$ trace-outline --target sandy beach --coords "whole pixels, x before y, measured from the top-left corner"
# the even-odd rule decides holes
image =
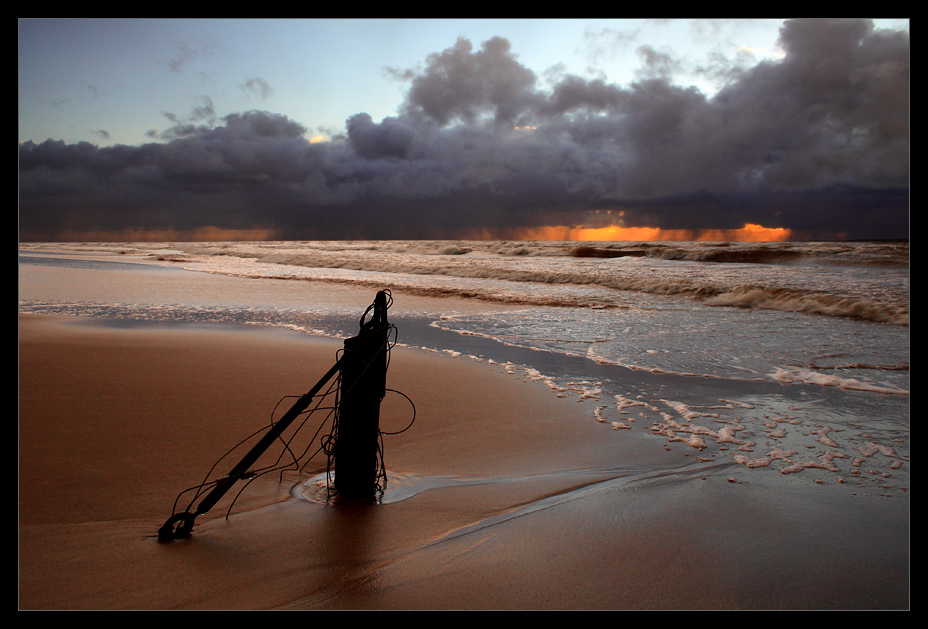
[[[18,296],[17,477],[18,611],[908,611],[911,607],[911,372],[910,19],[724,19],[152,20],[18,19]]]
[[[656,439],[603,439],[609,428],[589,420],[589,411],[575,400],[557,398],[538,383],[505,376],[491,366],[395,347],[387,385],[408,395],[416,405],[415,429],[384,439],[387,476],[409,495],[373,506],[334,505],[290,493],[300,478],[258,482],[248,489],[228,519],[220,507],[198,519],[191,538],[161,544],[156,535],[180,490],[199,483],[209,466],[241,438],[264,424],[282,395],[302,395],[333,363],[341,343],[286,332],[216,326],[113,326],[75,317],[19,316],[19,609],[900,609],[909,607],[908,500],[861,496],[849,502],[832,487],[797,484],[771,491],[764,476],[733,465],[681,467]],[[382,429],[401,428],[409,419],[408,405],[384,401]]]

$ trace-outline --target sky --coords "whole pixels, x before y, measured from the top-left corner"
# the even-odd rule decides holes
[[[791,20],[359,20],[170,20],[20,19],[19,24],[19,234],[21,240],[114,240],[466,238],[614,240],[809,240],[909,238],[909,20],[831,19]]]

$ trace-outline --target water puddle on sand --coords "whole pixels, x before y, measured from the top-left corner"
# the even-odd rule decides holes
[[[376,504],[388,504],[400,502],[427,490],[440,488],[506,482],[513,479],[470,479],[446,477],[423,476],[397,473],[389,473],[387,483],[382,495],[377,497]],[[339,500],[334,485],[334,477],[330,478],[327,473],[321,473],[295,485],[290,492],[294,498],[320,504],[337,504]]]
[[[611,468],[569,470],[517,477],[459,477],[429,476],[391,472],[387,474],[388,481],[382,494],[375,499],[376,504],[388,504],[401,502],[428,490],[470,486],[508,484],[538,481],[559,481],[565,484],[559,489],[553,488],[548,492],[543,492],[549,499],[559,496],[562,500],[613,481],[629,482],[653,480],[681,475],[686,476],[697,473],[705,473],[712,469],[724,469],[733,465],[714,462],[682,465],[671,465],[664,469],[652,467],[632,468],[617,467]],[[334,478],[324,472],[294,484],[289,493],[295,499],[318,504],[338,504],[339,500],[334,485]]]

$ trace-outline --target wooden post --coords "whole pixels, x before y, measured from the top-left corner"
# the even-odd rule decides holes
[[[288,426],[302,414],[325,384],[339,372],[341,377],[337,432],[335,440],[335,486],[339,495],[354,498],[374,498],[378,489],[379,467],[379,406],[385,395],[389,326],[387,319],[388,291],[380,291],[361,318],[359,335],[345,340],[343,355],[309,392],[302,396],[226,476],[217,480],[212,489],[194,509],[193,501],[185,511],[173,514],[157,532],[160,541],[189,537],[196,517],[209,511],[235,483],[254,475],[249,469],[268,448],[279,439]],[[364,319],[373,308],[371,320],[365,323]]]
[[[379,417],[380,403],[385,395],[389,325],[386,315],[388,306],[386,292],[379,291],[372,306],[374,311],[370,321],[365,323],[362,315],[360,333],[344,341],[344,352],[340,361],[341,377],[337,435],[335,445],[335,473],[334,484],[339,496],[350,498],[374,498],[379,474]]]

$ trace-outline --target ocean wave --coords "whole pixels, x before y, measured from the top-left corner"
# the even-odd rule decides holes
[[[755,264],[708,266],[687,260],[683,262],[628,253],[614,256],[595,246],[567,256],[554,246],[542,253],[522,243],[498,242],[491,243],[437,242],[408,243],[391,241],[374,243],[269,243],[231,246],[206,243],[179,245],[181,257],[158,253],[160,260],[179,260],[187,268],[237,276],[328,281],[368,286],[384,282],[422,296],[467,298],[509,304],[607,308],[626,307],[631,297],[616,292],[691,298],[710,306],[775,310],[851,318],[903,326],[909,326],[908,293],[897,289],[895,293],[849,284],[849,279],[812,268],[793,269]],[[855,284],[861,284],[860,275],[853,276]],[[553,256],[550,251],[560,251],[563,255]]]
[[[809,255],[802,251],[791,249],[767,247],[727,247],[705,248],[694,251],[687,251],[669,248],[656,252],[654,257],[670,260],[681,260],[718,263],[761,264],[787,264],[810,259]]]
[[[777,368],[771,376],[774,380],[784,384],[793,384],[798,383],[840,388],[840,389],[879,393],[891,395],[909,395],[908,391],[886,385],[882,385],[866,382],[853,378],[844,378],[835,375],[823,374],[818,371],[802,368],[795,367],[791,368]]]
[[[579,257],[612,258],[621,257],[646,257],[663,260],[714,263],[784,265],[807,264],[825,266],[844,266],[909,268],[909,242],[813,243],[747,243],[725,242],[685,242],[681,243],[651,242],[637,243],[587,243],[566,247],[568,255]]]
[[[133,243],[78,245],[82,251],[106,251],[147,256],[153,262],[230,276],[338,282],[362,286],[389,285],[423,296],[467,298],[506,304],[612,309],[632,307],[644,296],[693,299],[707,306],[780,311],[856,319],[902,326],[909,326],[908,267],[908,243],[602,243],[493,241],[328,241],[320,242]],[[796,264],[773,263],[782,260],[804,261]]]
[[[828,294],[782,290],[773,290],[754,287],[742,287],[738,289],[718,294],[703,300],[705,305],[750,308],[757,308],[790,312],[800,312],[839,317],[845,317],[904,326],[909,326],[909,310],[893,304],[884,304],[861,297],[848,297]]]

